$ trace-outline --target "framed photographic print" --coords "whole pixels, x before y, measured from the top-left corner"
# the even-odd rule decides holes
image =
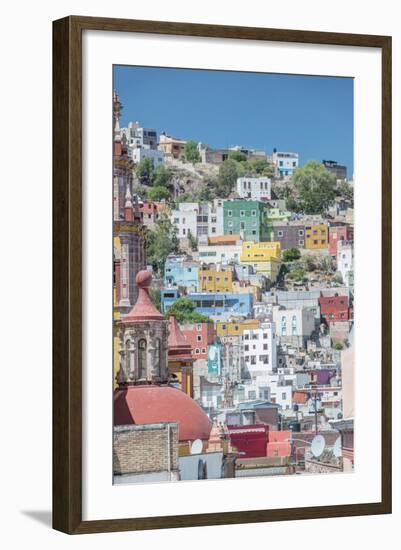
[[[72,16],[53,22],[53,229],[54,233],[53,480],[53,527],[69,534],[391,513],[391,37],[83,17]]]

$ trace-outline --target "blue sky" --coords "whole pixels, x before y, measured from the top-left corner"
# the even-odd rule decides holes
[[[274,149],[299,152],[301,165],[312,159],[320,161],[324,159],[336,160],[348,167],[348,177],[352,177],[353,169],[353,80],[349,78],[199,70],[124,66],[115,66],[114,71],[114,86],[120,96],[123,106],[121,125],[125,126],[130,121],[138,121],[145,127],[155,128],[159,132],[163,131],[176,137],[204,142],[213,147],[226,147],[236,145],[265,150],[269,153]]]

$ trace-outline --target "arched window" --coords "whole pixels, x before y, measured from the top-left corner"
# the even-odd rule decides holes
[[[125,368],[126,376],[129,377],[131,370],[131,341],[129,340],[127,340],[125,344],[125,351],[126,349],[125,358]]]
[[[147,341],[144,339],[140,339],[138,342],[138,376],[141,380],[141,378],[146,378],[147,372]]]
[[[156,340],[155,351],[155,366],[156,374],[157,376],[161,376],[161,362],[160,364],[161,356],[161,341],[158,337]]]

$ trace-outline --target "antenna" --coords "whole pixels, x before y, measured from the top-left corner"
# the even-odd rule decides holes
[[[311,451],[314,457],[317,458],[321,456],[325,448],[326,443],[324,437],[321,435],[316,435],[313,439],[311,445]]]
[[[332,449],[334,456],[338,458],[342,456],[342,449],[341,440],[341,436],[339,436],[336,440]]]
[[[195,439],[191,445],[190,452],[191,455],[200,454],[201,454],[203,449],[203,445],[202,440],[198,439]]]

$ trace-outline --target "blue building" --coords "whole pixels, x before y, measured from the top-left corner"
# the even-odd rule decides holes
[[[198,271],[199,273],[199,264],[186,256],[171,255],[167,257],[165,264],[164,281],[166,287],[176,287],[180,286],[197,291],[199,288]]]
[[[187,297],[194,302],[196,307],[196,311],[211,318],[217,319],[220,318],[227,318],[233,315],[245,317],[251,317],[253,310],[253,294],[223,293],[214,293],[204,292],[202,293],[189,293]]]
[[[275,165],[276,169],[276,175],[282,178],[288,178],[292,176],[294,172],[298,167],[299,163],[299,158],[298,153],[290,152],[284,152],[273,150],[273,161]]]
[[[160,295],[161,301],[161,310],[164,314],[167,310],[180,296],[178,289],[174,288],[162,288],[161,291]]]

